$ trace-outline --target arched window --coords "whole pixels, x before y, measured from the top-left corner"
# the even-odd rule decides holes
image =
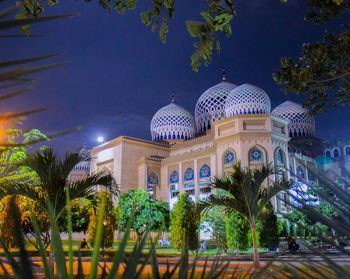
[[[158,176],[153,172],[152,172],[148,175],[147,184],[147,190],[151,198],[154,198],[155,190],[156,190],[156,186],[158,186],[159,180],[158,181]]]
[[[194,195],[195,194],[194,183],[194,172],[192,168],[189,167],[185,170],[184,175],[184,185],[185,191],[189,193],[190,195]]]
[[[325,154],[326,156],[326,157],[330,158],[331,157],[331,153],[328,149]]]
[[[350,146],[347,146],[345,149],[345,153],[346,155],[350,155]]]
[[[308,180],[311,182],[315,182],[316,180],[314,175],[309,171],[308,172]]]
[[[340,154],[339,155],[339,150],[338,149],[334,149],[333,153],[334,157],[334,158],[338,158]]]
[[[249,161],[254,162],[260,162],[264,161],[264,155],[263,153],[259,148],[255,147],[253,148],[249,151]]]
[[[296,174],[298,178],[303,179],[305,179],[305,172],[303,167],[299,166],[298,166],[296,170]]]
[[[282,167],[285,163],[285,158],[284,153],[281,148],[278,148],[275,153],[275,160],[277,165],[281,166],[282,164]]]
[[[229,150],[224,153],[223,163],[224,161],[224,166],[231,166],[235,161],[235,155],[233,151]]]
[[[200,172],[199,177],[202,178],[206,178],[211,176],[211,174],[210,167],[206,164],[205,164],[200,168]]]
[[[153,172],[149,174],[148,177],[148,188],[153,188],[153,186],[158,185],[158,176]]]
[[[194,179],[194,173],[193,169],[189,167],[190,168],[187,168],[184,174],[184,181],[190,181]]]
[[[210,175],[211,177],[211,172],[210,168],[207,164],[203,164],[200,169],[199,174],[199,181],[200,193],[203,194],[209,193],[211,192],[210,183],[211,185],[211,180]]]
[[[175,198],[179,193],[179,173],[175,170],[173,171],[172,171],[169,178],[170,186],[170,198]]]
[[[170,175],[169,181],[171,182],[169,183],[178,183],[179,181],[179,174],[175,169]]]

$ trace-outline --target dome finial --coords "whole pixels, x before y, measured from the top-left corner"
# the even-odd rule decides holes
[[[175,103],[175,94],[173,92],[172,99],[171,103]]]
[[[225,68],[223,68],[222,71],[222,81],[227,81],[227,77]]]

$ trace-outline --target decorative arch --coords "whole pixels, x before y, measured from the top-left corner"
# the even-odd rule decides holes
[[[348,156],[350,155],[350,146],[346,146],[344,149],[344,154]]]
[[[279,166],[285,166],[286,164],[286,156],[284,151],[279,147],[278,146],[275,150],[274,158],[275,160],[275,164]]]
[[[331,151],[330,150],[326,150],[325,155],[326,157],[331,158]]]
[[[333,151],[333,157],[335,158],[339,158],[340,156],[340,150],[337,148],[336,147]]]
[[[316,182],[316,179],[314,175],[309,171],[308,174],[308,178],[309,182]]]
[[[249,150],[248,154],[248,158],[250,163],[262,163],[266,160],[265,155],[266,157],[266,153],[265,150],[261,147],[257,145],[256,145]]]
[[[169,182],[172,183],[178,183],[179,181],[179,173],[175,170],[173,171],[172,171],[169,178]]]
[[[156,173],[152,172],[148,175],[148,186],[150,185],[155,186],[153,185],[158,185],[159,183],[158,175]]]
[[[227,167],[228,166],[230,166],[235,163],[236,159],[236,155],[234,150],[230,149],[229,149],[225,151],[223,155],[223,165]]]
[[[296,169],[296,174],[298,178],[305,179],[305,171],[303,167],[299,165],[298,165]]]
[[[178,171],[174,170],[173,170],[170,175],[169,179],[170,187],[170,199],[174,198],[180,193],[179,190],[179,175]]]
[[[159,180],[158,175],[154,172],[152,172],[148,175],[147,180],[147,190],[149,194],[150,197],[153,198],[155,197],[155,194],[156,188],[159,184]]]
[[[189,181],[194,180],[194,172],[192,168],[189,167],[185,170],[184,175],[184,181]]]
[[[192,168],[190,167],[189,167],[185,170],[184,175],[184,181],[183,186],[185,190],[185,192],[189,193],[191,195],[195,195],[195,189],[194,176],[194,172]]]
[[[207,194],[211,192],[211,186],[210,188],[211,180],[211,170],[209,165],[208,164],[204,164],[200,167],[199,176],[199,188],[200,194]]]
[[[199,176],[199,178],[207,178],[211,176],[211,172],[210,168],[207,164],[203,164],[200,169]]]

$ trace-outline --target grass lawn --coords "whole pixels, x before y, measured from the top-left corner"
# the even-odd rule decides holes
[[[170,247],[156,245],[156,252],[158,257],[177,257],[181,255],[181,251],[177,249]],[[214,256],[219,254],[223,254],[223,251],[219,251],[216,249],[207,249],[209,250],[199,252],[202,257],[210,256]],[[115,240],[112,247],[105,250],[105,255],[113,255],[118,249],[120,242]],[[37,250],[31,243],[27,242],[26,247],[28,252],[30,256],[35,256],[39,255]],[[135,241],[129,241],[126,247],[126,253],[131,253],[134,247]],[[81,250],[83,257],[87,257],[92,255],[92,248],[88,249]],[[74,251],[78,251],[80,247],[80,241],[75,240],[73,243],[73,247]],[[254,254],[252,248],[245,251],[238,254],[244,256],[245,256]],[[150,247],[150,243],[146,243],[142,253],[145,255],[148,253]],[[67,239],[62,241],[64,251],[68,253],[68,243]],[[19,251],[16,249],[11,249],[11,252],[16,255]],[[263,248],[259,250],[262,253],[266,252],[266,249]],[[0,249],[0,256],[4,255],[3,249]],[[195,254],[193,252],[193,257]]]

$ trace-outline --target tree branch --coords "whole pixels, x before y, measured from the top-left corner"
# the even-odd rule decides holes
[[[345,72],[347,73],[344,73],[335,77],[329,78],[330,79],[318,80],[313,80],[310,82],[317,83],[323,83],[332,81],[340,79],[350,75],[350,72]]]

